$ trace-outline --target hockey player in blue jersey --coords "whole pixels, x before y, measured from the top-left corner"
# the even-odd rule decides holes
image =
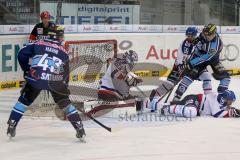
[[[67,53],[61,43],[64,37],[64,29],[60,26],[56,26],[53,31],[49,32],[50,39],[42,40],[36,42],[24,47],[19,51],[18,56],[18,60],[21,67],[24,73],[24,77],[26,81],[25,86],[21,89],[21,94],[17,102],[11,111],[9,119],[7,123],[8,124],[7,135],[13,138],[16,134],[16,128],[20,120],[24,113],[27,109],[33,102],[39,94],[41,90],[49,90],[55,102],[64,112],[67,118],[76,130],[76,138],[82,138],[85,134],[85,133],[81,119],[76,109],[72,104],[69,98],[68,82],[69,76],[69,58]],[[30,57],[32,60],[31,64],[29,64]]]
[[[155,98],[161,97],[165,95],[174,85],[178,83],[180,76],[183,76],[184,64],[186,63],[185,61],[189,59],[193,52],[194,48],[194,42],[197,36],[198,30],[197,32],[197,28],[193,27],[188,27],[186,30],[186,34],[185,32],[186,37],[180,44],[178,48],[178,52],[177,57],[175,61],[174,65],[170,73],[167,78],[167,81],[163,82],[163,84],[158,87],[159,88],[153,90],[150,95],[150,101],[152,101],[154,97]]]
[[[185,65],[194,55],[195,45],[196,40],[197,36],[197,32],[198,32],[196,27],[188,27],[186,31],[186,38],[180,45],[178,49],[177,59],[176,57],[175,63],[171,72],[167,78],[168,81],[164,82],[160,87],[155,90],[156,94],[153,91],[150,96],[150,102],[151,100],[150,106],[152,111],[156,111],[157,102],[158,104],[161,98],[161,97],[174,87],[181,79],[183,76],[183,83],[184,81],[186,72]],[[212,89],[211,82],[211,77],[210,73],[206,70],[203,70],[198,76],[199,80],[203,80],[203,89],[205,94],[209,93]]]
[[[219,56],[221,51],[223,47],[223,45],[222,41],[219,36],[216,32],[217,30],[216,25],[212,24],[208,24],[208,25],[204,27],[202,32],[198,38],[198,40],[196,44],[194,56],[186,65],[187,70],[186,74],[176,90],[175,95],[173,101],[180,100],[183,94],[184,94],[188,87],[193,81],[195,79],[199,76],[199,74],[206,70],[206,66],[210,65],[215,75],[218,75],[215,77],[219,77],[220,83],[218,87],[218,93],[223,93],[226,89],[227,91],[230,81],[230,77],[229,75],[222,64],[221,64]]]

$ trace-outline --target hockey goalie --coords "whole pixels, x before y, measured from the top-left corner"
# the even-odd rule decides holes
[[[98,98],[102,100],[109,101],[115,101],[129,99],[133,98],[133,96],[129,94],[129,91],[130,87],[135,86],[143,80],[140,78],[132,72],[130,71],[133,69],[134,65],[138,60],[138,56],[136,52],[132,50],[127,51],[118,57],[113,59],[110,64],[107,70],[107,71],[103,77],[100,82],[100,86],[98,92]]]
[[[99,83],[98,94],[98,103],[99,104],[94,107],[93,106],[89,112],[88,110],[88,114],[94,114],[99,111],[105,109],[121,108],[126,107],[133,107],[136,105],[142,105],[141,100],[139,100],[134,96],[129,93],[131,87],[136,86],[137,84],[142,82],[142,79],[136,75],[132,72],[131,72],[135,64],[138,60],[138,56],[136,52],[132,50],[129,50],[122,54],[119,54],[117,58],[112,59],[105,74],[102,78]],[[137,108],[141,108],[143,106],[136,106]]]

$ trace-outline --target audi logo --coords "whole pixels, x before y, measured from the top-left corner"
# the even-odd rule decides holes
[[[220,61],[226,61],[224,60],[231,61],[235,61],[239,56],[239,49],[237,45],[233,44],[226,44],[228,45],[224,45],[223,48],[223,49],[220,55]]]

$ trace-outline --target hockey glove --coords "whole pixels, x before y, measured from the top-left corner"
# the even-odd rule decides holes
[[[191,64],[189,63],[185,63],[184,65],[184,69],[185,68],[188,70],[192,70],[193,68]]]
[[[236,118],[240,117],[240,110],[238,109],[234,109],[236,108],[232,109],[233,111],[233,117],[237,117]]]
[[[126,80],[125,80],[128,86],[136,86],[137,84],[142,82],[142,79],[138,77],[138,76],[131,72],[129,72],[127,76]]]
[[[179,64],[177,67],[178,71],[181,72],[185,69],[185,64]]]

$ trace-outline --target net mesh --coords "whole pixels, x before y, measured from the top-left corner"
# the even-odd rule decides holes
[[[75,103],[77,103],[88,100],[97,99],[97,91],[99,84],[99,80],[104,74],[107,68],[108,62],[109,59],[117,56],[117,40],[89,40],[87,41],[66,41],[65,47],[69,54],[70,64],[70,80],[69,84],[70,96],[70,100]],[[26,113],[26,115],[37,117],[54,117],[56,113],[55,113],[58,108],[54,102],[50,94],[46,91],[42,91]]]

